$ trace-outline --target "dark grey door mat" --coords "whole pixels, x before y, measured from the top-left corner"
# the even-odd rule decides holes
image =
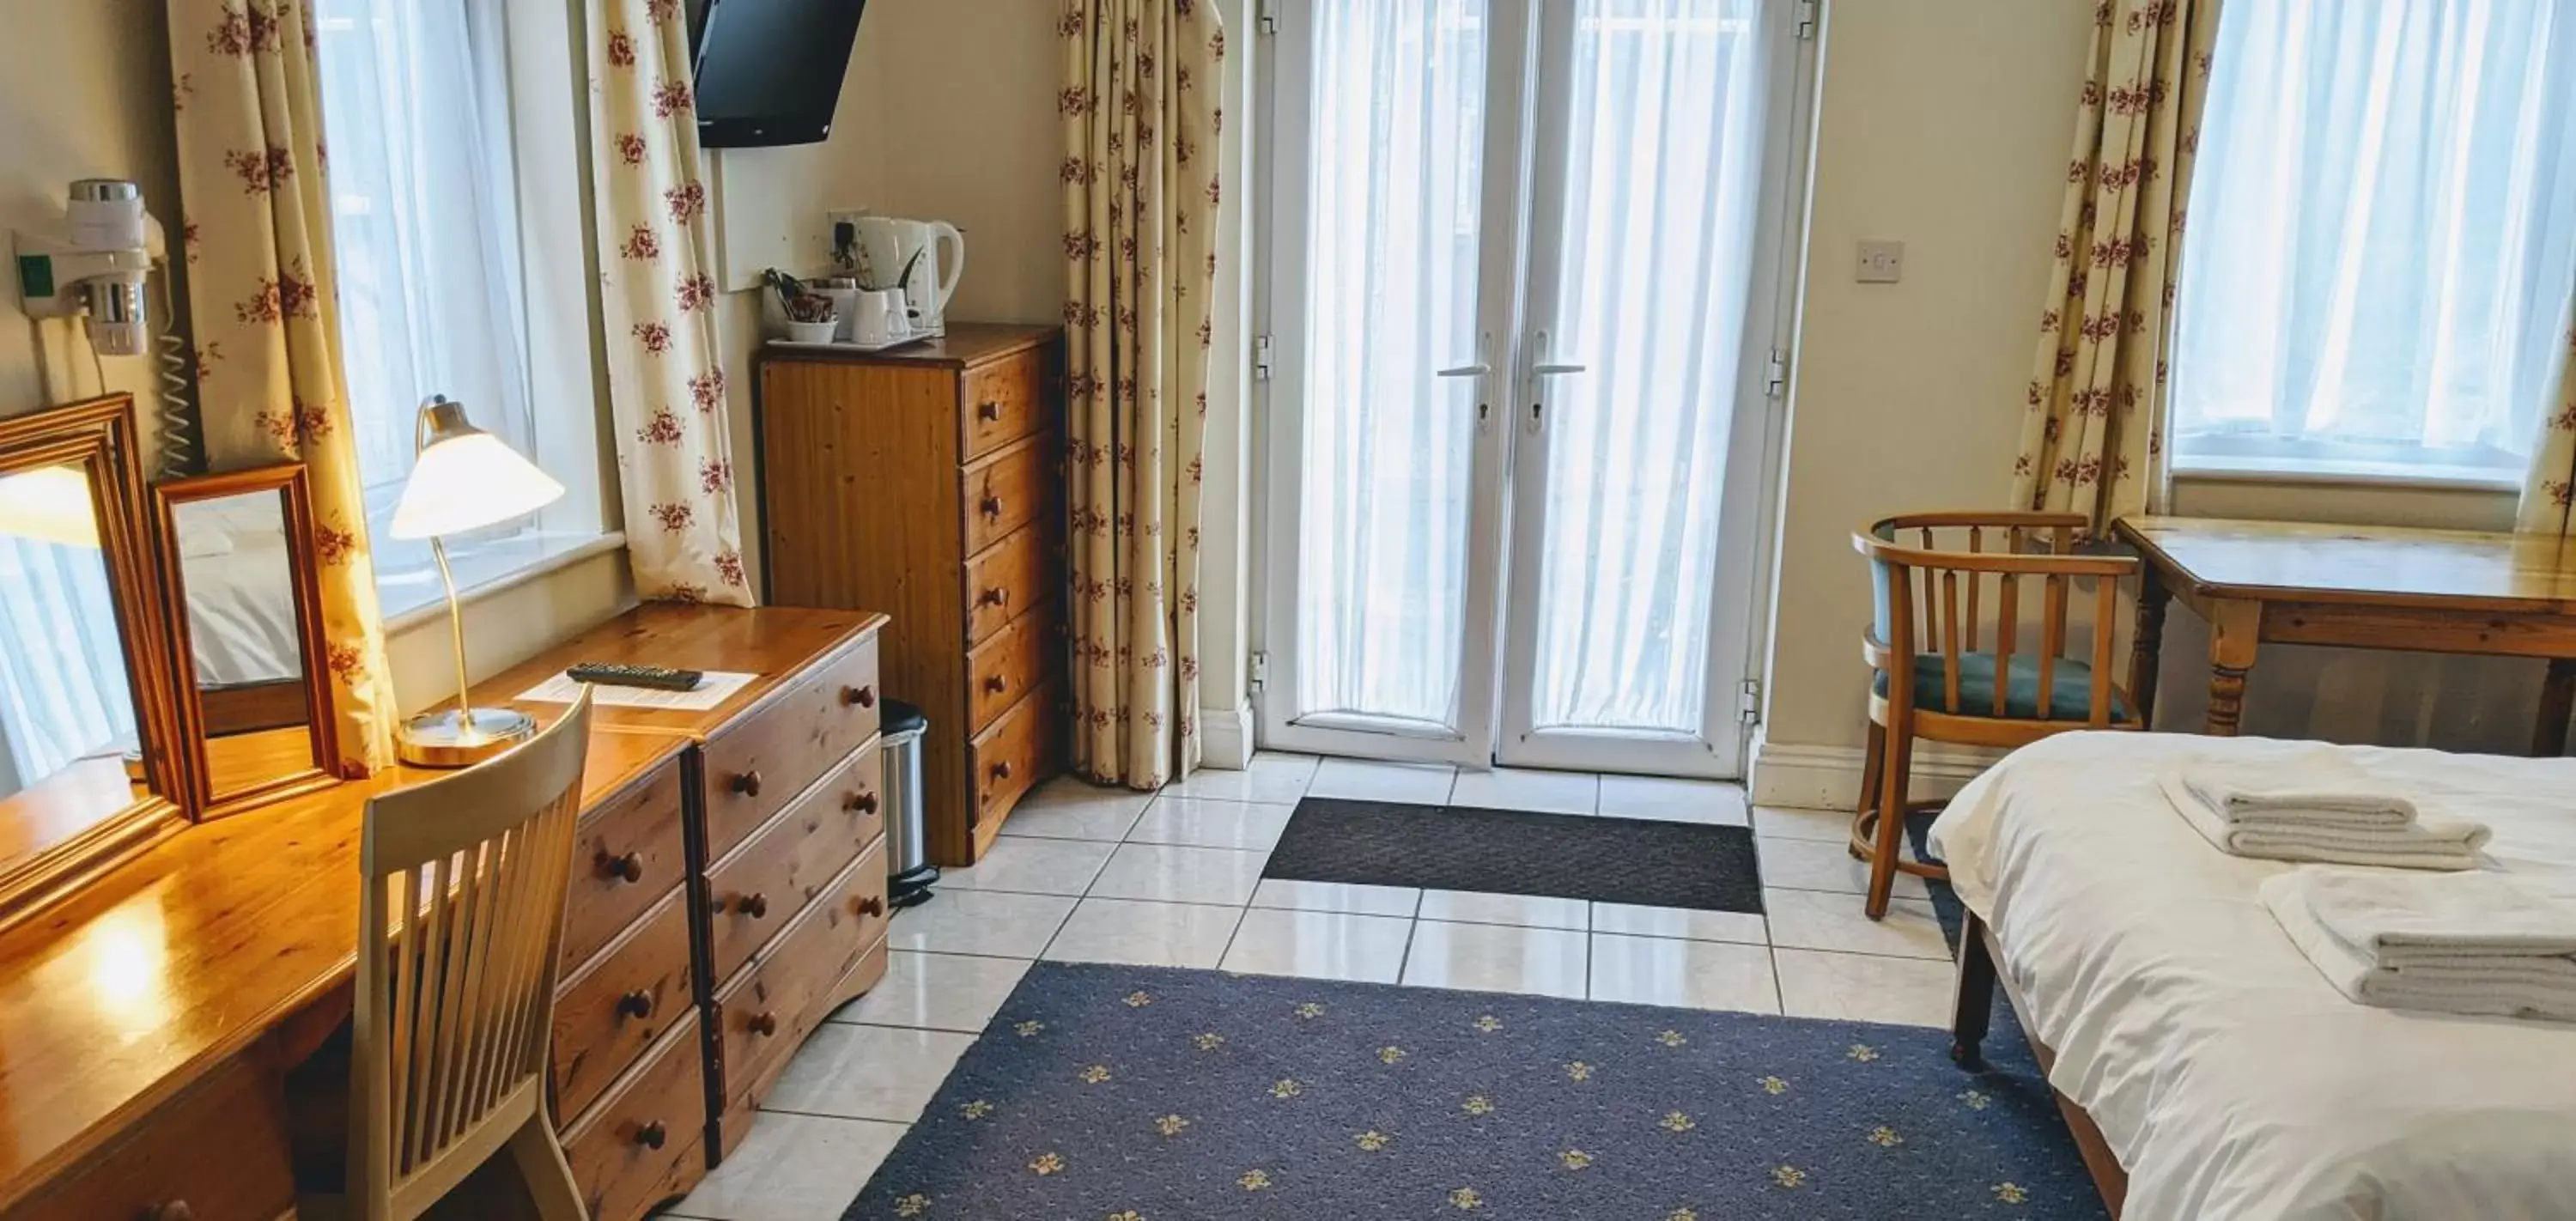
[[[1264,878],[1502,893],[1759,914],[1764,911],[1752,833],[1747,828],[1448,806],[1308,797],[1298,804],[1263,873]]]

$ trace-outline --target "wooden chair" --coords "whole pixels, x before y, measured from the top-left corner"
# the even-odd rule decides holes
[[[360,946],[384,949],[358,954],[341,1135],[346,1142],[344,1182],[300,1189],[299,1217],[344,1216],[371,1221],[408,1221],[423,1214],[498,1152],[511,1154],[543,1221],[586,1221],[586,1209],[557,1139],[545,1092],[561,934],[590,722],[587,688],[561,720],[507,755],[440,780],[376,796],[368,803],[361,853]]]
[[[1896,872],[1944,880],[1947,870],[1900,854],[1907,812],[1940,807],[1940,802],[1909,803],[1906,785],[1916,739],[1986,747],[2017,747],[2058,733],[2087,729],[2143,729],[2136,673],[2125,688],[2110,679],[2119,580],[2139,571],[2137,558],[2072,554],[2088,519],[2079,514],[2020,512],[1916,513],[1884,519],[1853,535],[1853,546],[1871,562],[1875,611],[1861,650],[1873,673],[1862,790],[1850,837],[1851,852],[1871,865],[1865,911],[1872,920],[1885,916]],[[2081,580],[2092,581],[2089,661],[2071,655],[2070,591]],[[2026,582],[2040,585],[2039,647],[2021,649]],[[1991,582],[1996,593],[1981,606],[1980,589]],[[1984,648],[1984,629],[1992,621],[1993,648]],[[1904,546],[1903,532],[1913,532],[1920,546]]]

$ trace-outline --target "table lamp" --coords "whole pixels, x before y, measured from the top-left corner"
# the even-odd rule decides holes
[[[389,526],[394,539],[428,539],[447,597],[457,676],[455,709],[430,711],[408,719],[397,734],[397,756],[408,765],[448,768],[466,766],[493,757],[534,736],[538,725],[531,715],[508,708],[475,708],[470,705],[461,609],[443,538],[529,514],[561,497],[566,489],[497,437],[471,424],[462,404],[434,394],[418,410],[416,429],[417,457]]]

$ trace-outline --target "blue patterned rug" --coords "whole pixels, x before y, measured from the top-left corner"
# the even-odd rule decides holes
[[[1034,967],[844,1218],[1121,1221],[1276,1218],[1447,1217],[1713,1221],[1752,1218],[2102,1218],[2101,1204],[2007,1007],[1998,1004],[1987,1072],[1968,1073],[1951,1064],[1943,1030],[1167,969],[1041,963]]]

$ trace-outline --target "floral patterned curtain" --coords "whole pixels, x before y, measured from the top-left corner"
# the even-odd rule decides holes
[[[702,183],[687,34],[679,0],[590,0],[588,12],[594,155],[603,311],[629,556],[639,593],[646,598],[749,606],[753,601],[739,547],[726,397],[715,311],[717,289],[709,272],[708,196]]]
[[[199,402],[210,465],[215,471],[296,460],[306,465],[315,512],[323,624],[342,773],[354,778],[391,763],[396,703],[389,676],[342,364],[321,106],[317,85],[313,14],[300,0],[169,0],[169,15],[189,297],[197,342]]]
[[[2576,533],[2576,320],[2571,320],[2561,358],[2552,410],[2546,416],[2520,496],[2516,530],[2562,535]]]
[[[1096,782],[1151,788],[1188,773],[1200,758],[1197,621],[1202,469],[1216,256],[1213,239],[1222,190],[1215,153],[1222,117],[1218,88],[1226,37],[1212,5],[1201,0],[1066,0],[1059,27],[1066,44],[1067,75],[1060,102],[1067,137],[1065,246],[1069,264],[1068,479],[1071,524],[1073,764]]]
[[[2162,443],[2171,316],[2193,163],[2219,13],[2219,0],[2098,0],[2049,289],[2039,319],[2040,336],[2014,471],[2014,503],[2027,509],[2089,512],[2098,531],[2120,515],[2162,504],[2166,474]]]

